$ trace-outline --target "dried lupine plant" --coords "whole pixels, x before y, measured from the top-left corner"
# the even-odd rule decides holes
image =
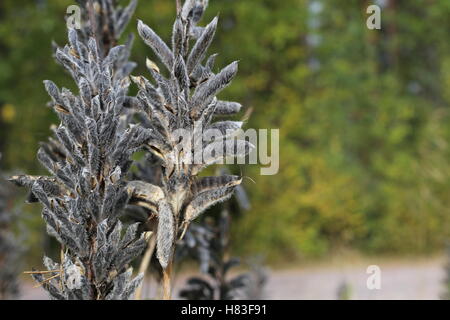
[[[229,246],[229,227],[231,223],[231,218],[230,211],[235,215],[239,215],[250,209],[251,205],[247,193],[242,185],[237,185],[232,199],[219,205],[214,208],[223,213],[219,220],[212,217],[205,217],[205,219],[190,224],[182,240],[177,243],[177,249],[175,253],[175,259],[178,263],[191,258],[198,262],[202,273],[207,274],[209,266],[211,262],[211,257],[216,256],[224,256]],[[225,166],[216,171],[220,175],[225,175],[231,173]]]
[[[14,298],[19,294],[18,274],[17,267],[23,250],[20,244],[20,242],[11,230],[17,214],[12,209],[11,200],[11,195],[8,191],[5,184],[6,182],[0,173],[0,300]]]
[[[131,0],[126,7],[121,7],[118,0],[76,0],[81,9],[81,27],[79,31],[79,37],[81,42],[86,43],[93,34],[95,33],[100,56],[105,57],[113,47],[117,46],[121,37],[127,26],[137,6],[137,0]],[[128,36],[127,47],[131,47],[133,35],[131,34]],[[122,57],[126,58],[117,62],[119,63],[127,62],[128,57]]]
[[[209,277],[193,277],[188,279],[186,287],[180,291],[180,297],[191,300],[238,300],[249,299],[256,300],[264,298],[264,287],[267,281],[267,273],[263,267],[258,263],[254,262],[251,266],[251,271],[229,278],[229,274],[233,267],[239,266],[240,260],[236,258],[228,259],[230,215],[227,206],[223,206],[220,218],[215,222],[210,221],[199,224],[195,224],[195,227],[186,242],[200,242],[201,245],[192,246],[190,249],[191,253],[200,264],[202,273]]]
[[[217,210],[213,210],[212,215],[203,217],[201,219],[190,224],[183,238],[177,242],[174,260],[174,267],[180,267],[184,262],[193,261],[199,264],[202,276],[189,279],[187,286],[181,291],[181,297],[194,300],[215,299],[259,299],[264,298],[264,287],[267,280],[267,272],[256,259],[250,265],[250,271],[230,279],[229,274],[231,268],[224,268],[228,265],[239,266],[239,259],[228,259],[229,243],[229,228],[232,216],[227,213],[240,214],[250,209],[250,204],[247,194],[240,184],[235,189],[234,197],[214,208],[223,213],[217,220]],[[156,259],[151,260],[155,244],[153,237],[147,249],[140,271],[145,272],[151,264],[151,270],[156,279],[161,280],[162,276],[161,268]],[[148,213],[133,205],[128,205],[129,214],[135,221],[142,221],[148,230],[154,230],[156,222],[154,217],[148,217]],[[139,177],[145,181],[157,181],[157,174],[155,177],[155,169],[147,159],[138,164],[138,170],[133,173],[133,179]],[[228,170],[222,167],[217,174],[229,174]],[[139,288],[139,295],[136,299],[141,299],[141,288]]]
[[[77,32],[78,39],[86,48],[91,37],[95,38],[98,50],[98,55],[103,59],[109,54],[111,49],[116,47],[137,6],[137,0],[131,0],[128,5],[120,8],[118,0],[76,0],[81,10],[81,19],[80,28]],[[136,66],[136,63],[129,61],[134,38],[134,34],[129,34],[125,43],[121,48],[114,53],[118,55],[113,64],[111,73],[114,81],[120,81],[128,76]],[[66,157],[64,148],[55,135],[53,135],[45,142],[41,142],[41,147],[44,148],[54,161],[60,161],[64,163]],[[124,101],[125,112],[119,118],[120,127],[125,128],[131,120],[133,113],[133,102],[137,99],[127,96]],[[59,46],[54,43],[55,56],[57,63],[59,60],[56,56]],[[28,200],[32,202],[37,200],[32,197]],[[49,103],[50,108],[54,106],[53,101]],[[56,128],[52,127],[53,132]]]
[[[143,276],[131,279],[130,262],[140,254],[145,245],[144,234],[137,238],[138,223],[124,228],[119,218],[125,205],[133,195],[134,187],[124,179],[131,165],[130,157],[149,139],[150,130],[137,126],[123,127],[120,120],[127,101],[129,63],[122,63],[130,52],[127,46],[112,46],[106,55],[102,54],[96,38],[83,39],[75,29],[68,32],[69,44],[55,53],[58,62],[71,74],[79,89],[79,94],[75,95],[67,89],[59,89],[52,81],[45,81],[45,86],[52,100],[52,104],[61,121],[58,127],[54,129],[56,146],[62,151],[62,156],[55,158],[55,152],[45,144],[38,150],[38,160],[50,171],[50,176],[15,176],[10,179],[17,184],[31,188],[31,199],[37,199],[43,206],[43,217],[47,225],[47,231],[59,241],[63,247],[61,261],[57,263],[46,257],[43,262],[48,270],[30,272],[36,281],[40,283],[53,299],[129,299]],[[102,5],[114,2],[102,1]]]
[[[164,271],[163,291],[165,299],[171,299],[170,287],[172,264],[176,242],[181,238],[191,222],[209,207],[227,199],[232,195],[235,187],[241,183],[241,177],[233,175],[197,178],[201,170],[210,165],[222,161],[224,156],[245,156],[252,148],[251,144],[243,140],[239,140],[230,132],[241,128],[243,122],[225,121],[213,122],[217,115],[229,115],[238,112],[242,106],[238,103],[217,100],[216,95],[230,83],[237,72],[238,65],[235,61],[216,74],[213,71],[216,55],[206,56],[217,27],[217,16],[205,27],[197,26],[209,1],[201,0],[187,0],[182,7],[177,0],[177,16],[173,27],[171,48],[148,26],[141,21],[137,24],[139,35],[154,52],[167,70],[163,73],[154,62],[147,60],[147,66],[154,81],[152,82],[143,77],[132,77],[139,88],[138,98],[144,125],[153,130],[146,149],[159,159],[162,172],[160,185],[140,182],[136,190],[141,195],[140,203],[157,216],[157,257]],[[194,147],[199,144],[204,153],[212,155],[199,161],[191,161],[195,158]],[[213,139],[204,132],[214,128],[221,133]],[[224,147],[227,143],[233,146],[215,154],[211,151]],[[191,49],[191,40],[195,41]]]

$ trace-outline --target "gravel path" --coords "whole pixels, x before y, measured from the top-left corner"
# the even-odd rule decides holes
[[[445,276],[443,268],[443,259],[432,259],[428,261],[408,262],[372,263],[379,265],[381,272],[381,289],[368,290],[366,283],[367,279],[370,275],[365,272],[369,264],[364,263],[354,264],[349,266],[309,267],[301,269],[271,271],[268,283],[266,287],[266,299],[297,299],[301,300],[314,299],[336,299],[339,286],[345,281],[350,286],[350,299],[439,299],[443,286],[442,282]],[[24,282],[22,299],[46,299],[46,295],[41,288],[33,288],[33,284]],[[183,274],[177,279],[175,291],[184,284],[190,274]],[[154,296],[154,282],[150,288],[150,296]]]
[[[350,267],[337,269],[284,271],[273,274],[267,286],[268,296],[272,299],[336,299],[338,289],[344,281],[350,286],[350,299],[369,300],[386,299],[390,300],[401,299],[411,300],[424,299],[438,299],[443,289],[442,281],[445,277],[444,271],[441,264],[435,263],[428,263],[419,265],[379,265],[381,272],[381,289],[368,290],[366,282],[369,276],[366,272],[368,266]]]

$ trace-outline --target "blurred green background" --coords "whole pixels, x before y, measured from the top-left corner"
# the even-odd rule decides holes
[[[254,108],[246,128],[280,129],[280,172],[274,176],[260,176],[258,166],[246,166],[241,170],[256,183],[244,180],[252,202],[252,209],[234,220],[233,243],[238,254],[263,254],[271,261],[289,261],[324,257],[345,248],[365,254],[432,254],[442,249],[450,233],[450,113],[450,0],[395,0],[373,1],[351,0],[211,0],[204,24],[219,12],[220,21],[216,39],[210,52],[219,52],[218,65],[223,66],[234,60],[240,60],[240,72],[230,88],[222,94],[223,99],[239,101],[247,108]],[[8,172],[44,173],[35,156],[39,141],[45,140],[50,133],[49,126],[58,120],[46,104],[49,99],[41,82],[49,78],[59,85],[74,89],[71,79],[52,58],[51,41],[66,43],[65,11],[74,0],[0,0],[0,150],[4,155],[1,168]],[[174,0],[141,0],[129,31],[136,34],[136,20],[140,18],[168,40],[174,19]],[[23,206],[31,259],[41,259],[45,237],[38,206]],[[145,74],[145,59],[152,52],[137,37],[131,58],[140,65],[132,74]],[[367,6],[374,3],[382,5],[382,30],[369,30],[366,26]],[[25,196],[19,193],[17,203],[23,202]]]

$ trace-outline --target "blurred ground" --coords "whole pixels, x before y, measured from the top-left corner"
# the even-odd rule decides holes
[[[369,275],[365,272],[368,266],[367,262],[348,265],[343,264],[328,266],[310,266],[299,269],[277,270],[271,271],[269,281],[266,288],[266,299],[336,299],[339,286],[345,281],[350,287],[350,299],[438,299],[443,290],[444,268],[444,258],[431,258],[427,260],[422,259],[418,261],[403,261],[374,262],[369,264],[377,264],[381,269],[381,290],[370,290],[365,286]],[[23,286],[23,294],[22,299],[47,299],[45,294],[41,288],[33,288],[33,284],[26,282]],[[175,291],[179,290],[191,274],[185,273],[176,278]],[[151,282],[145,293],[150,297],[155,297],[155,283]]]

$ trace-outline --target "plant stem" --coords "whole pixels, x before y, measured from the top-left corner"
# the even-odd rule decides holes
[[[140,265],[138,274],[143,273],[144,273],[143,281],[142,281],[141,285],[137,288],[135,296],[135,300],[141,300],[142,296],[142,291],[144,284],[145,279],[146,277],[145,276],[148,271],[149,263],[150,265],[151,258],[153,255],[156,243],[156,238],[153,233],[149,238],[147,248]]]
[[[171,283],[172,265],[172,261],[170,261],[166,269],[163,270],[163,300],[171,300]]]

